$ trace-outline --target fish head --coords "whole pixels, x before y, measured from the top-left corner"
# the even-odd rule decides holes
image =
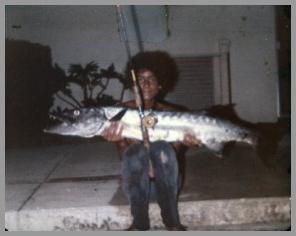
[[[52,113],[49,116],[50,120],[49,121],[49,125],[44,130],[44,132],[62,135],[67,135],[85,137],[92,137],[96,135],[100,135],[104,128],[104,123],[105,125],[106,118],[104,114],[104,110],[100,108],[83,108],[79,109],[75,109]]]

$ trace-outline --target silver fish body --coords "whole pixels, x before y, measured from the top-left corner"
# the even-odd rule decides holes
[[[145,116],[153,117],[156,122],[153,127],[147,128],[149,136],[149,141],[153,142],[159,140],[164,140],[170,142],[182,141],[186,133],[193,135],[198,139],[208,148],[216,152],[220,151],[225,143],[234,141],[247,143],[251,145],[256,145],[257,141],[256,135],[251,131],[245,128],[219,118],[210,116],[205,112],[186,112],[168,111],[144,110]],[[67,111],[53,117],[59,122],[43,131],[63,135],[71,135],[83,137],[91,137],[101,135],[104,129],[109,127],[112,121],[116,121],[123,127],[122,136],[128,138],[142,140],[142,134],[140,126],[141,120],[137,110],[123,107],[100,107],[96,108],[85,108]]]

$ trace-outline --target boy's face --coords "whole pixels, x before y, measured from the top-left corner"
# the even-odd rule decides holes
[[[140,70],[137,75],[138,82],[142,92],[143,98],[145,100],[152,100],[156,98],[161,87],[156,77],[153,72],[147,69],[143,69],[145,70]]]

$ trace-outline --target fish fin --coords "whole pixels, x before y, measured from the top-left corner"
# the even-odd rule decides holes
[[[196,110],[192,112],[190,112],[196,115],[204,116],[205,115],[209,115],[210,113],[208,111],[204,110]]]
[[[219,158],[220,159],[222,159],[224,155],[223,156],[223,152],[213,152],[215,156]]]
[[[217,157],[222,158],[223,156],[224,143],[222,143],[214,141],[213,142],[212,140],[204,144],[208,149],[214,153]]]
[[[124,109],[123,109],[111,118],[107,119],[110,121],[117,121],[121,120],[121,119],[125,114],[127,110],[127,108],[126,108]]]

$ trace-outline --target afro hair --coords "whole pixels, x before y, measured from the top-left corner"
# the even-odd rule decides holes
[[[131,71],[132,67],[137,75],[139,71],[145,69],[149,70],[153,72],[162,88],[159,94],[159,99],[163,99],[165,95],[169,92],[173,90],[177,82],[179,73],[177,66],[174,59],[167,53],[163,51],[148,51],[144,52],[141,52],[132,57],[130,61],[128,61],[126,66],[125,73],[127,81],[127,87],[130,88],[132,87],[132,82]]]

